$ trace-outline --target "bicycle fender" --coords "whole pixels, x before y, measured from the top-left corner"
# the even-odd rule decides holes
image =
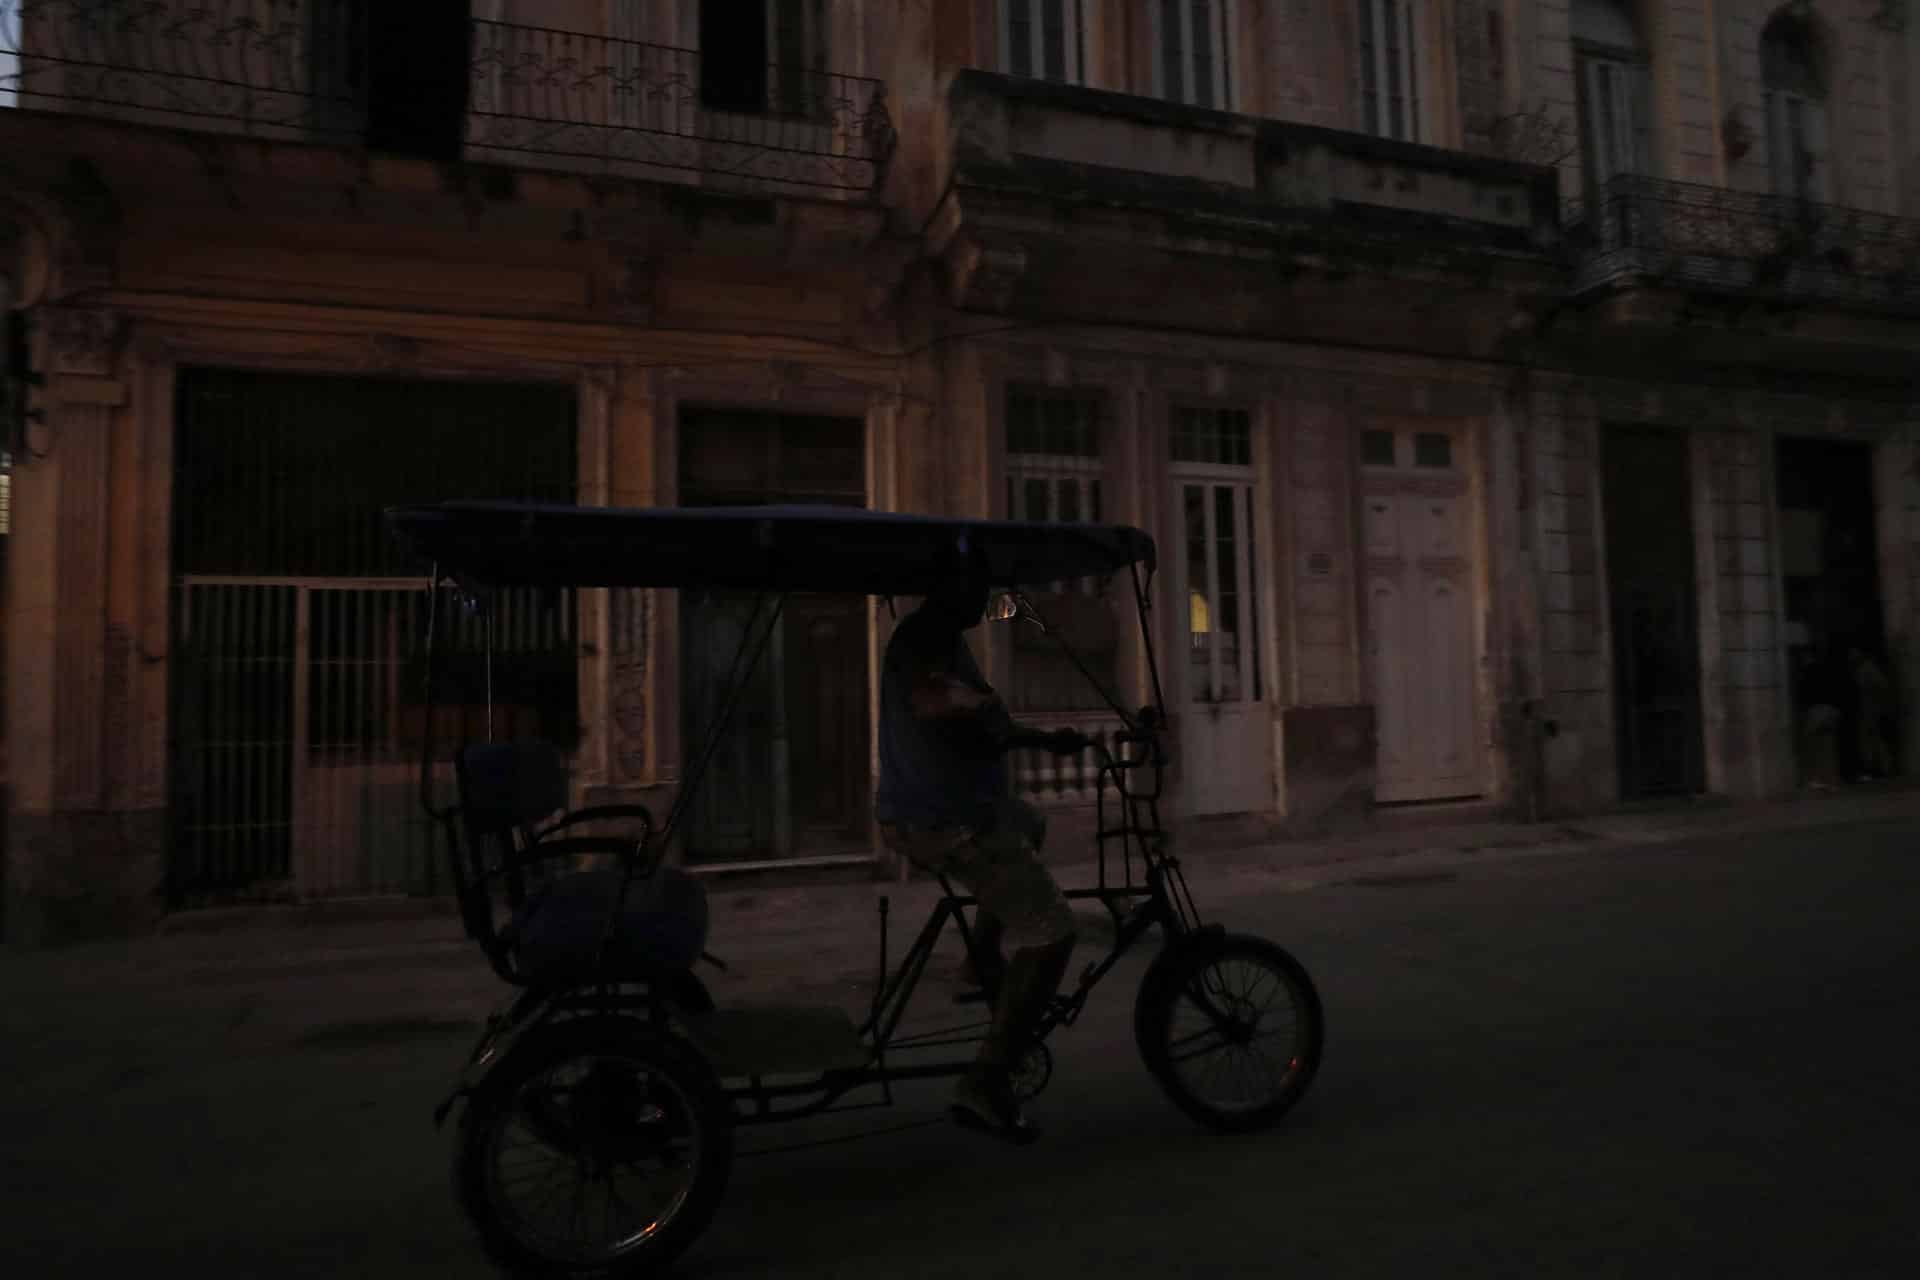
[[[665,994],[674,1006],[683,1012],[691,1014],[704,1014],[714,1012],[716,1004],[709,990],[701,979],[689,970],[674,973],[666,985]]]
[[[493,1016],[455,1082],[433,1113],[436,1131],[443,1126],[446,1117],[459,1099],[474,1092],[528,1031],[544,1023],[552,1009],[552,1001],[542,999],[517,1020],[504,1012]]]

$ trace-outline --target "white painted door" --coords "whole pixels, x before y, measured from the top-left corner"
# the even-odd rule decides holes
[[[1181,602],[1180,652],[1176,664],[1182,722],[1176,740],[1180,758],[1185,812],[1194,815],[1240,813],[1266,809],[1271,803],[1270,724],[1266,712],[1252,518],[1253,484],[1245,479],[1179,475],[1174,486],[1173,511],[1180,528],[1180,552],[1175,558],[1176,600]]]
[[[1419,432],[1425,443],[1416,455],[1407,433],[1399,433],[1390,464],[1383,448],[1371,450],[1365,478],[1364,521],[1367,567],[1367,649],[1370,683],[1377,719],[1377,801],[1398,802],[1470,797],[1484,791],[1478,724],[1476,647],[1473,623],[1466,484],[1453,465],[1453,439],[1440,433]]]

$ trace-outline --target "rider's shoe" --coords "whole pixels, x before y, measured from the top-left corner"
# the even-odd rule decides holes
[[[970,1072],[962,1078],[956,1090],[949,1115],[961,1126],[990,1134],[1018,1145],[1026,1145],[1038,1139],[1041,1132],[1025,1115],[1014,1095],[1009,1075],[1003,1068]]]

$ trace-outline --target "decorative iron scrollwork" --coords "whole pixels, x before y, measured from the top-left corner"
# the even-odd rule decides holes
[[[1651,278],[1690,288],[1767,296],[1805,303],[1829,302],[1906,310],[1920,309],[1920,221],[1841,206],[1623,174],[1607,181],[1594,198],[1569,201],[1563,214],[1569,248],[1575,256],[1575,293],[1587,292],[1633,278]]]

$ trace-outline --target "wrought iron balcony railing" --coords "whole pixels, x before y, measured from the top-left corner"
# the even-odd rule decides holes
[[[1563,222],[1569,247],[1575,256],[1574,293],[1585,293],[1633,279],[1650,280],[1708,291],[1766,297],[1791,303],[1822,303],[1908,311],[1920,310],[1920,221],[1796,199],[1625,175],[1608,180],[1596,199],[1567,201]]]
[[[531,163],[643,176],[660,171],[864,192],[879,185],[895,142],[882,81],[781,65],[757,68],[728,65],[718,74],[700,51],[531,27],[476,20],[473,29],[467,151],[476,159],[495,152]]]
[[[363,8],[327,0],[0,0],[0,106],[53,110],[225,132],[318,138],[355,136],[364,128],[366,105],[362,57],[365,45]]]
[[[877,80],[781,65],[759,66],[701,52],[537,27],[476,20],[467,25],[465,151],[468,158],[566,170],[664,179],[866,192],[878,187],[895,142],[883,84]],[[0,106],[56,111],[207,131],[344,142],[363,141],[385,107],[371,87],[369,5],[332,0],[0,0]],[[422,103],[394,103],[396,109],[417,110]]]

